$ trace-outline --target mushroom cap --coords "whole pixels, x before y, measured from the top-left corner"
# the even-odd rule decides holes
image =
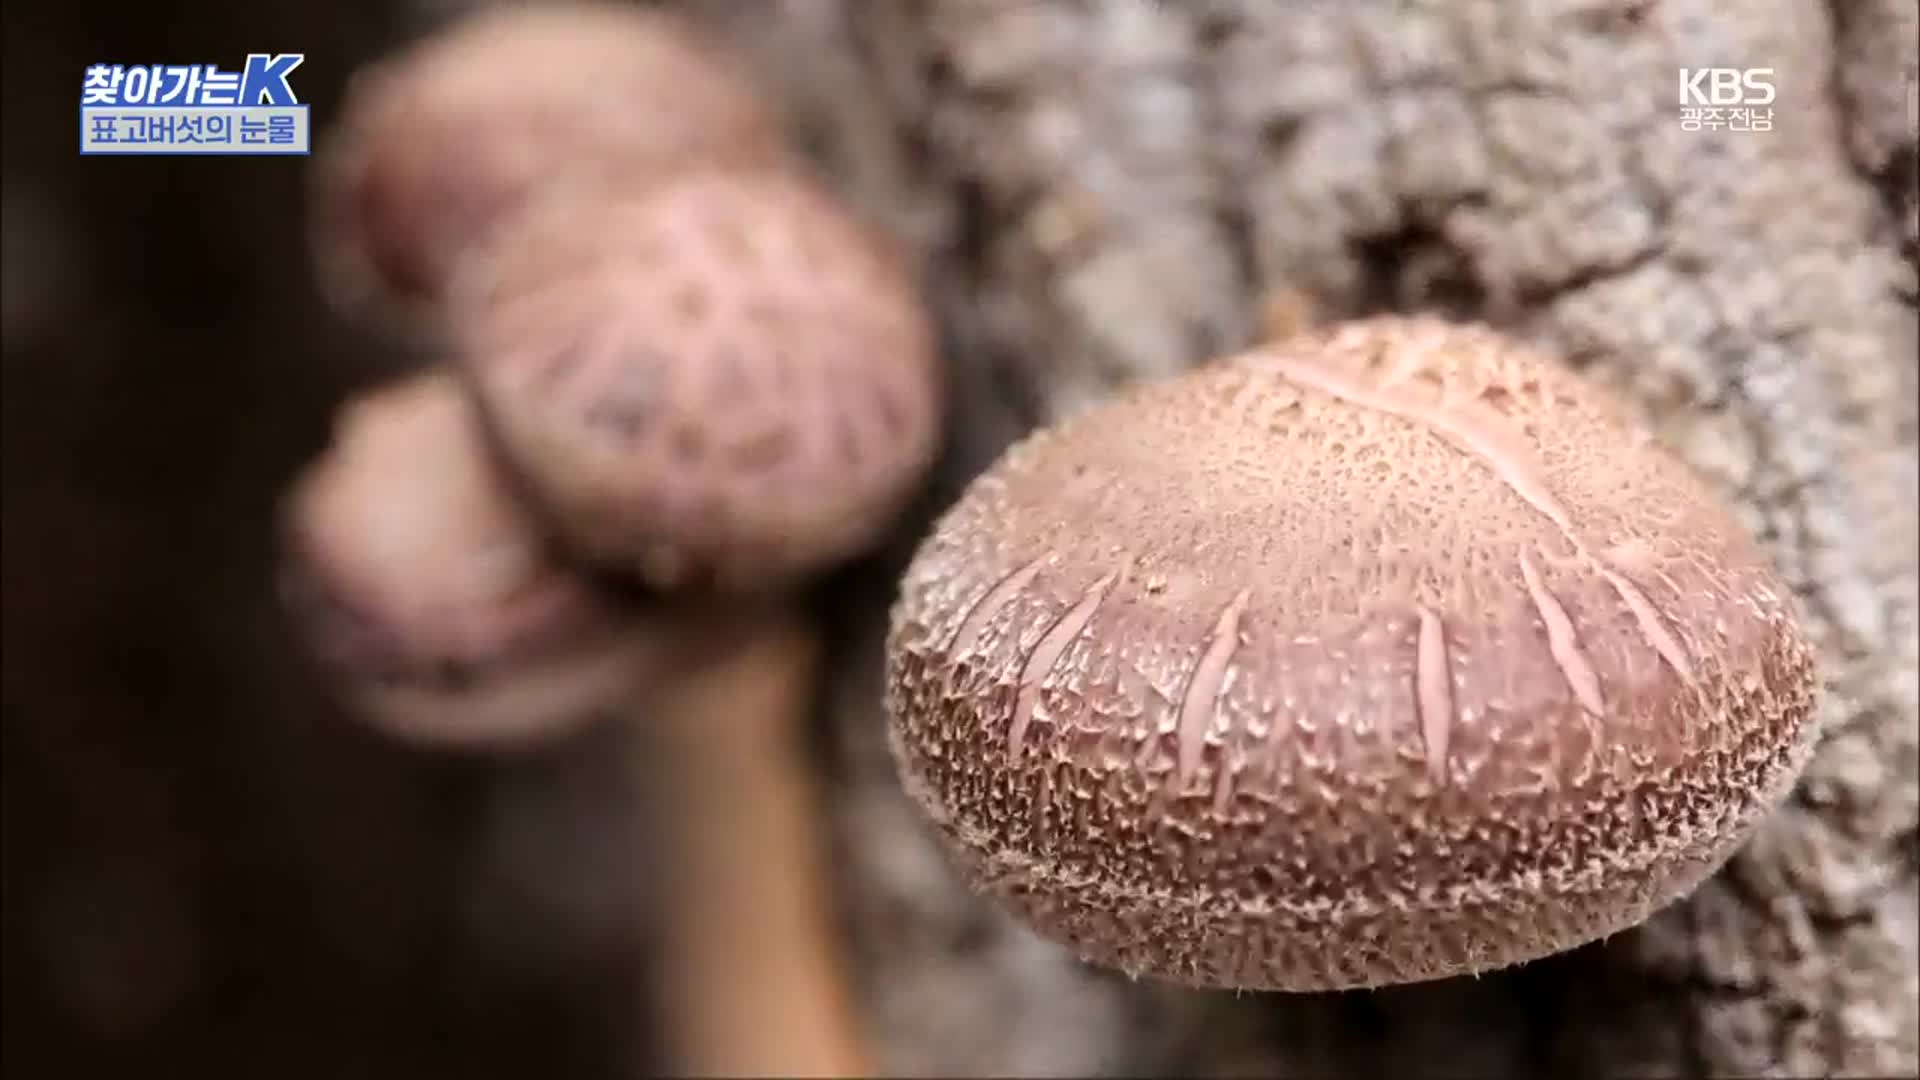
[[[374,393],[345,408],[331,449],[301,479],[285,509],[285,594],[314,650],[342,682],[370,725],[410,741],[455,746],[508,746],[558,735],[594,720],[625,699],[662,651],[658,630],[549,558],[534,528],[508,495],[487,456],[469,403],[457,379],[438,371]]]
[[[909,499],[938,448],[940,382],[932,331],[911,277],[891,249],[805,178],[793,173],[689,170],[615,198],[548,202],[503,227],[485,254],[461,270],[449,298],[459,355],[497,442],[551,528],[578,556],[663,589],[703,586],[742,591],[778,586],[867,547]]]
[[[931,813],[969,874],[1045,933],[1102,965],[1202,986],[1299,991],[1374,986],[1479,972],[1556,952],[1633,925],[1713,872],[1797,776],[1815,735],[1813,662],[1786,589],[1756,545],[1698,477],[1637,430],[1610,396],[1540,352],[1484,328],[1385,316],[1295,338],[1136,390],[1018,445],[967,490],[915,556],[893,615],[888,658],[889,733],[907,786]]]
[[[535,189],[593,188],[702,160],[760,164],[785,156],[779,120],[735,61],[674,14],[622,4],[489,5],[352,78],[340,118],[315,162],[313,239],[323,284],[343,308],[400,314],[418,324],[438,303],[455,260]]]

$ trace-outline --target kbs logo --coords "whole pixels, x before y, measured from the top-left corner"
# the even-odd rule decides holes
[[[1776,96],[1772,68],[1680,68],[1679,73],[1679,98],[1682,130],[1770,131],[1772,127],[1772,105]]]

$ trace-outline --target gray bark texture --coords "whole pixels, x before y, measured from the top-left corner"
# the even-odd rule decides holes
[[[918,254],[952,367],[951,445],[933,490],[887,552],[835,580],[822,602],[834,633],[818,760],[831,781],[837,884],[867,1017],[887,1071],[908,1074],[1587,1077],[1913,1075],[1920,1065],[1920,194],[1916,192],[1916,6],[1912,0],[899,0],[688,0],[679,5],[752,56],[829,183]],[[1797,792],[1749,846],[1691,899],[1600,945],[1481,979],[1336,995],[1228,995],[1181,990],[1088,970],[967,892],[896,780],[884,741],[880,648],[891,584],[934,514],[1011,440],[1138,380],[1162,378],[1253,343],[1274,299],[1307,301],[1326,318],[1416,308],[1487,320],[1553,347],[1625,396],[1741,509],[1798,594],[1825,664],[1824,743]],[[190,216],[155,227],[156,209],[89,210],[133,173],[28,163],[23,148],[70,156],[70,97],[37,121],[15,108],[24,51],[11,11],[7,39],[7,756],[8,901],[9,941],[31,941],[46,1031],[113,1031],[84,1059],[108,1070],[224,1008],[248,1019],[214,1057],[239,1074],[273,1060],[275,1075],[531,1075],[602,1075],[633,1016],[630,955],[645,948],[634,802],[601,735],[510,766],[446,762],[388,747],[340,718],[299,662],[271,598],[269,508],[343,393],[400,362],[320,309],[302,267],[257,239],[299,225],[297,181],[214,195],[183,166],[155,175]],[[1682,131],[1675,85],[1680,67],[1773,67],[1772,132]],[[254,16],[254,27],[365,58],[465,5],[422,7],[409,23],[371,3]],[[210,315],[177,294],[152,252],[202,226],[222,232],[200,254],[241,301]],[[41,14],[61,63],[100,59]],[[481,1048],[449,1065],[448,1042]]]
[[[925,251],[962,391],[953,482],[970,474],[1014,432],[1080,408],[1130,380],[1160,378],[1251,341],[1264,299],[1293,290],[1332,315],[1428,307],[1493,321],[1555,346],[1642,405],[1657,429],[1742,506],[1803,599],[1828,664],[1827,741],[1795,799],[1732,866],[1687,903],[1583,956],[1491,978],[1363,996],[1235,999],[1142,987],[1086,972],[964,897],[894,784],[876,709],[878,606],[854,619],[833,719],[846,772],[840,819],[875,1013],[896,1067],[930,1072],[1152,1069],[1297,1074],[1615,1075],[1901,1073],[1920,1063],[1916,866],[1914,131],[1915,7],[1910,3],[1273,3],[1265,1],[852,3],[741,4],[734,30],[758,41],[840,182]],[[1681,66],[1773,67],[1780,91],[1772,134],[1682,131],[1675,86]]]

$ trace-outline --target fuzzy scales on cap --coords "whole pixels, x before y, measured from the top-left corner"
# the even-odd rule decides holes
[[[1044,932],[1104,965],[1199,985],[1300,990],[1371,986],[1478,972],[1559,951],[1633,925],[1717,869],[1799,772],[1813,741],[1815,672],[1787,590],[1757,546],[1696,476],[1632,425],[1605,392],[1538,352],[1484,329],[1397,316],[1363,321],[1262,349],[1135,391],[1021,444],[970,487],[918,553],[893,616],[888,683],[891,735],[905,778],[973,875]]]
[[[551,203],[515,222],[456,281],[453,297],[461,360],[498,442],[553,530],[581,557],[663,589],[708,585],[745,590],[783,585],[853,555],[873,542],[916,490],[939,444],[941,383],[932,329],[911,275],[887,244],[812,183],[793,173],[692,169],[613,199]]]

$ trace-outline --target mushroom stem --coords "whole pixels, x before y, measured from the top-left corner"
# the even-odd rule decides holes
[[[1277,343],[1310,331],[1322,323],[1322,314],[1312,296],[1303,289],[1293,285],[1277,285],[1267,291],[1260,301],[1259,317],[1262,340],[1266,343]]]
[[[674,1069],[696,1075],[872,1076],[844,969],[830,901],[820,794],[804,761],[804,723],[815,685],[818,641],[798,616],[784,615],[750,623],[724,654],[676,678],[648,703],[653,712],[640,727],[647,786],[661,802],[657,814],[670,872],[660,878],[659,1004]]]

